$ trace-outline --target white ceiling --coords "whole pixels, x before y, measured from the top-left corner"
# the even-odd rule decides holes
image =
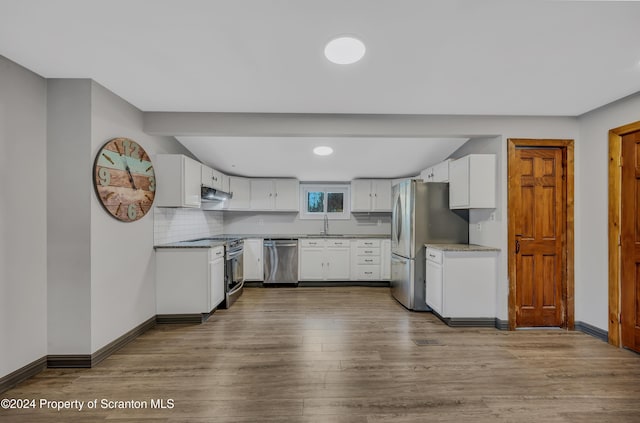
[[[317,113],[537,115],[562,115],[575,116],[640,90],[640,2],[512,0],[113,0],[0,0],[0,54],[48,78],[91,78],[144,111]],[[235,174],[219,157],[232,158],[247,175],[261,170],[265,176],[274,168],[260,168],[260,161],[271,162],[297,148],[306,148],[311,140],[298,145],[289,140],[252,139],[212,139],[205,154],[200,141],[188,141],[188,146],[202,160]],[[348,33],[358,35],[368,46],[363,61],[349,66],[334,65],[323,58],[324,44],[336,35]],[[343,140],[345,152],[365,143],[376,146],[372,153],[387,161],[375,171],[363,165],[354,171],[358,175],[382,176],[402,141],[398,140],[347,140]],[[328,181],[338,174],[348,176],[342,166],[361,164],[362,154],[341,157],[337,154],[324,162],[325,173],[313,162],[301,165],[300,174]],[[241,158],[259,154],[245,172]],[[426,150],[414,151],[415,157],[425,156],[430,143],[422,143]],[[246,142],[250,149],[242,151],[237,147]],[[413,170],[409,167],[393,176]]]
[[[347,181],[357,178],[394,178],[417,175],[421,170],[446,158],[465,142],[467,138],[345,138],[289,137],[285,138],[227,137],[178,137],[179,141],[195,155],[212,167],[229,174],[259,177],[295,177],[304,181]],[[332,155],[323,157],[314,155],[311,149],[320,145],[330,146],[335,150]]]

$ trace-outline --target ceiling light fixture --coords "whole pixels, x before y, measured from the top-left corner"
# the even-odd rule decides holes
[[[327,59],[332,62],[338,64],[351,64],[361,60],[365,54],[366,50],[365,44],[360,39],[350,36],[340,36],[329,41],[325,47],[324,53]]]
[[[325,156],[329,155],[333,153],[333,149],[331,147],[327,146],[318,146],[313,149],[314,154],[321,156]]]

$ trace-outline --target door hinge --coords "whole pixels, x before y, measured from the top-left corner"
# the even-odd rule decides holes
[[[621,167],[623,167],[623,161],[624,163],[623,156],[620,156],[619,158],[619,162],[618,166]]]
[[[621,246],[621,235],[618,235],[618,246]]]

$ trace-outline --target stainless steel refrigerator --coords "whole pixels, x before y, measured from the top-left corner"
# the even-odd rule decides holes
[[[393,203],[391,244],[392,248],[391,267],[391,295],[409,310],[426,311],[430,310],[425,301],[425,243],[468,243],[469,226],[467,210],[449,210],[449,192],[448,183],[427,183],[409,179],[392,186],[392,199]]]

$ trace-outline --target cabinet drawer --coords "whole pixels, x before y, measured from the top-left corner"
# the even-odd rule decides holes
[[[380,266],[362,265],[357,265],[357,278],[360,280],[380,280]]]
[[[357,255],[360,256],[380,256],[380,248],[358,248],[357,251]]]
[[[209,250],[209,260],[211,261],[217,258],[224,257],[224,247],[222,246],[217,246],[219,247],[214,247]]]
[[[362,265],[379,265],[381,261],[379,256],[358,256],[357,259],[357,264]]]
[[[426,251],[426,258],[428,261],[435,262],[435,263],[442,264],[443,252],[440,250],[435,249],[431,248],[427,248]]]
[[[379,248],[380,246],[380,240],[378,239],[364,239],[360,240],[357,240],[356,244],[358,248]]]
[[[327,247],[346,247],[350,246],[350,240],[346,239],[327,239],[326,242]]]
[[[299,240],[299,245],[302,247],[324,247],[326,244],[324,239],[311,239],[303,238]]]

